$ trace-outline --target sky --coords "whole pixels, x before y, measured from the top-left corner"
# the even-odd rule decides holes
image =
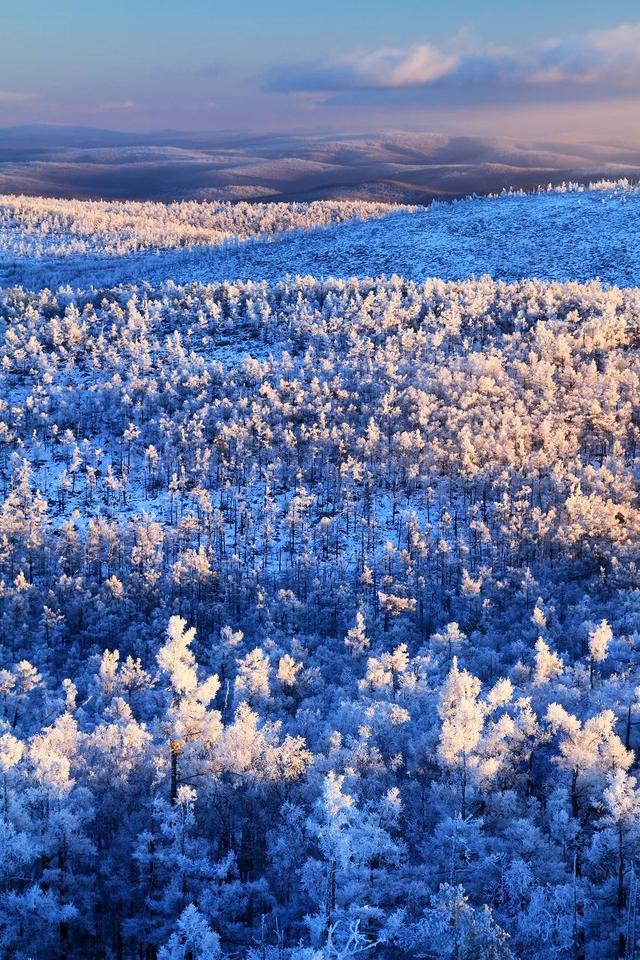
[[[637,0],[535,0],[438,0],[306,0],[0,0],[0,126],[48,122],[124,130],[240,130],[252,132],[358,133],[397,129],[495,135],[584,137],[634,142],[640,139],[640,7]]]

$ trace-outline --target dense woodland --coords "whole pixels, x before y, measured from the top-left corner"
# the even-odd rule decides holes
[[[387,280],[122,287],[89,292],[0,291],[0,498],[0,957],[7,960],[211,960],[220,956],[268,960],[348,960],[353,957],[552,960],[636,957],[640,816],[637,769],[640,746],[640,513],[637,494],[640,447],[640,291],[530,281],[509,285],[484,280],[415,284],[396,277]]]
[[[256,203],[216,201],[184,201],[167,204],[154,202],[120,201],[79,201],[50,198],[3,195],[0,199],[0,255],[35,258],[85,254],[121,256],[141,251],[212,245],[261,238],[273,238],[283,232],[338,224],[351,220],[364,220],[381,217],[400,210],[410,212],[414,207],[367,201],[316,201],[308,203]]]

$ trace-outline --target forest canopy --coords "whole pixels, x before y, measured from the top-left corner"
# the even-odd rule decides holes
[[[638,649],[640,517],[637,493],[640,417],[640,290],[570,283],[390,279],[133,285],[81,290],[0,289],[0,958],[128,960],[384,958],[597,958],[634,955],[640,825]]]

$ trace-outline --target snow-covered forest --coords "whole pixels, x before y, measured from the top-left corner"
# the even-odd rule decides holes
[[[640,290],[591,283],[394,278],[144,284],[85,289],[0,289],[0,959],[5,960],[347,960],[365,956],[394,960],[599,960],[640,955],[636,925],[640,863],[640,503]],[[57,249],[56,231],[78,234],[79,250],[118,252],[278,233],[293,227],[384,215],[382,205],[212,206],[211,218],[200,222],[196,205],[120,205],[3,199],[2,243],[19,257],[18,233],[29,256]]]
[[[398,210],[411,211],[413,207],[365,201],[319,201],[308,203],[247,203],[182,201],[168,204],[150,202],[80,201],[18,196],[0,196],[0,253],[24,257],[67,256],[88,253],[120,256],[143,250],[168,249],[219,244],[257,238],[271,238],[286,231],[338,224],[349,220],[377,218]]]

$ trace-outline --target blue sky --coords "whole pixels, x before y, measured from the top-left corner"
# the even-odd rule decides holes
[[[398,127],[489,134],[584,135],[633,139],[640,120],[640,10],[636,0],[619,0],[607,5],[591,0],[510,0],[450,0],[433,3],[417,0],[325,0],[321,3],[286,0],[127,0],[2,0],[0,43],[0,125],[47,121],[126,129],[222,129],[359,132]]]

